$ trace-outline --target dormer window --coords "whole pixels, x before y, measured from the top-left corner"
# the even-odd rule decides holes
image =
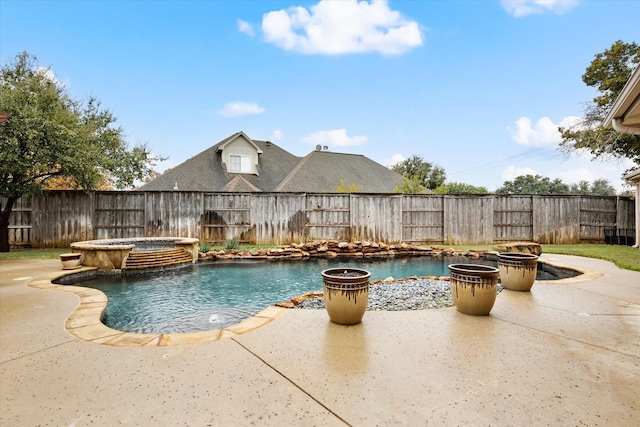
[[[252,158],[251,156],[237,155],[231,154],[229,157],[229,172],[236,173],[251,173],[252,171],[251,162]]]

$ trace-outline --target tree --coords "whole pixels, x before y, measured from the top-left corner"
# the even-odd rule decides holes
[[[336,188],[336,193],[353,193],[362,192],[363,188],[363,187],[354,183],[351,184],[351,186],[347,186],[344,181],[345,180],[341,179],[339,184]]]
[[[466,194],[483,195],[490,194],[486,187],[478,186],[474,186],[470,184],[452,182],[441,185],[434,190],[434,193],[439,194],[444,194],[459,195]]]
[[[543,177],[539,175],[529,175],[517,176],[513,181],[505,181],[502,187],[501,187],[496,190],[496,194],[505,195],[526,194],[524,195],[537,194],[551,195],[564,194],[568,194],[570,191],[569,185],[563,183],[559,178],[552,181],[547,177]]]
[[[615,187],[611,186],[607,179],[597,179],[592,183],[591,187],[590,194],[596,196],[615,196],[616,192]]]
[[[611,156],[619,158],[628,158],[640,166],[640,136],[623,134],[611,129],[604,129],[603,123],[606,116],[634,70],[640,63],[640,46],[635,43],[625,43],[617,40],[609,49],[597,54],[581,78],[587,86],[594,87],[599,91],[600,95],[596,96],[586,107],[582,121],[571,128],[559,128],[562,138],[559,149],[568,156],[572,151],[588,150],[594,158]]]
[[[13,62],[3,67],[0,73],[0,112],[10,114],[9,118],[0,126],[0,196],[7,198],[0,214],[0,252],[9,252],[8,224],[13,205],[19,198],[34,196],[42,193],[50,181],[63,177],[65,182],[79,189],[90,191],[98,187],[106,176],[111,180],[115,189],[130,188],[136,180],[142,180],[147,176],[156,160],[143,144],[130,149],[124,139],[123,129],[114,126],[115,118],[108,110],[101,109],[99,101],[93,97],[84,102],[74,99],[51,76],[51,70],[38,67],[36,57],[25,52],[17,55]]]
[[[407,178],[411,180],[416,180],[419,184],[428,189],[434,189],[443,184],[446,179],[446,175],[444,169],[431,163],[424,161],[422,157],[417,155],[413,155],[405,160],[397,163],[391,167],[391,169]]]
[[[611,186],[607,179],[600,178],[602,179],[597,179],[590,184],[588,181],[584,180],[576,184],[571,185],[570,190],[571,194],[587,195],[600,196],[615,196],[616,192],[615,188]]]
[[[401,184],[396,184],[395,192],[405,194],[425,194],[427,191],[426,187],[421,184],[419,177],[408,178],[403,175]]]

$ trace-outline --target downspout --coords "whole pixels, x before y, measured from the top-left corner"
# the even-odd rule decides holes
[[[613,118],[612,121],[612,127],[617,131],[623,133],[636,135],[640,135],[640,128],[627,126],[622,124],[622,121],[618,118]]]
[[[640,179],[636,183],[636,205],[635,220],[636,224],[635,235],[635,243],[632,247],[636,248],[640,248]]]

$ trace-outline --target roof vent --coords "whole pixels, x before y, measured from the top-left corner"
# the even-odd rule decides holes
[[[315,149],[317,150],[315,151],[320,151],[322,150],[322,146],[320,145],[316,145]]]

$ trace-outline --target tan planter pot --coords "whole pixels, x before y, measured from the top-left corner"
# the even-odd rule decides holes
[[[77,269],[81,267],[80,261],[81,253],[66,253],[60,255],[61,262],[64,270],[68,270]]]
[[[515,253],[499,253],[498,265],[501,282],[503,287],[510,290],[527,292],[532,288],[537,274],[537,268],[538,256],[533,254]]]
[[[498,268],[486,265],[466,264],[453,264],[448,266],[450,273],[450,284],[453,300],[458,311],[465,314],[481,316],[489,314],[495,302],[497,291],[497,287],[499,272]]]
[[[352,268],[333,268],[322,271],[324,296],[325,304],[330,320],[335,323],[343,325],[351,325],[360,323],[366,310],[368,302],[369,281],[371,274],[370,272],[362,269]]]

